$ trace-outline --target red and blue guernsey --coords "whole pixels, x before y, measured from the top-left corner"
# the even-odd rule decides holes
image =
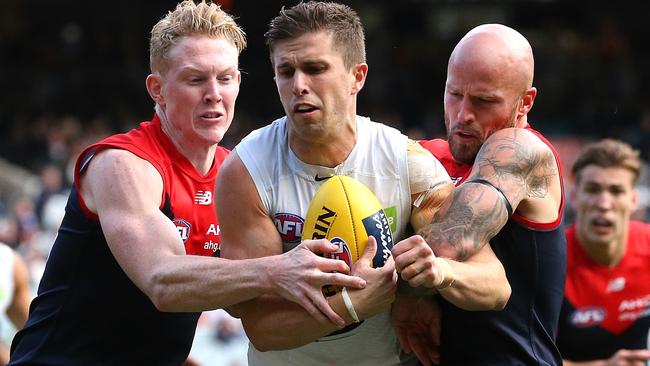
[[[80,176],[93,156],[104,149],[125,149],[146,160],[156,168],[163,180],[163,194],[160,209],[176,226],[183,240],[187,255],[219,256],[220,233],[215,211],[213,193],[218,169],[230,151],[218,147],[212,169],[203,177],[186,158],[180,154],[171,141],[162,131],[159,118],[155,115],[152,121],[141,123],[138,129],[112,136],[89,147],[81,154],[76,164],[74,186],[68,200],[64,217],[38,289],[38,295],[31,304],[29,319],[24,329],[17,333],[12,344],[10,365],[120,365],[181,365],[189,353],[200,313],[159,312],[148,297],[132,283],[112,256],[99,223],[98,217],[89,211],[78,192]]]
[[[562,365],[562,360],[555,341],[564,288],[566,265],[566,250],[564,234],[561,222],[563,201],[557,219],[549,223],[534,223],[515,213],[501,230],[489,243],[504,267],[513,292],[503,311],[465,311],[440,298],[442,312],[441,335],[441,365]],[[436,139],[429,141],[420,141],[421,145],[434,154],[445,167],[456,185],[460,185],[469,176],[472,166],[459,164],[453,160],[447,140]],[[526,129],[533,133],[549,146],[554,153],[561,175],[561,164],[557,152],[543,136],[528,125]]]
[[[648,347],[650,324],[650,225],[641,222],[631,221],[629,225],[626,251],[620,263],[614,267],[599,264],[592,260],[582,247],[577,239],[575,225],[567,229],[568,260],[565,296],[560,319],[558,339],[558,346],[564,358],[573,361],[585,361],[610,358],[618,349],[644,349]]]

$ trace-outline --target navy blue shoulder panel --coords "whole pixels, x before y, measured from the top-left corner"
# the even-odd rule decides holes
[[[182,363],[190,350],[199,313],[166,313],[158,311],[146,295],[131,282],[111,254],[98,222],[87,217],[80,207],[75,188],[69,196],[65,215],[38,290],[38,295],[32,303],[28,323],[16,336],[12,345],[12,365],[153,365],[178,365]]]

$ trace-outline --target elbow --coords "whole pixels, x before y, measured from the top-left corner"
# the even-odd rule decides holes
[[[249,341],[254,347],[254,348],[260,352],[266,352],[270,351],[275,350],[269,342],[264,342],[263,339],[259,339],[262,337],[248,336]]]
[[[508,302],[512,291],[510,286],[508,282],[507,284],[502,291],[500,291],[494,302],[493,306],[491,310],[498,311],[500,311],[504,309]]]
[[[245,317],[241,318],[244,329],[249,341],[255,348],[257,350],[261,352],[276,351],[286,350],[298,347],[307,343],[292,341],[283,337],[280,330],[273,332],[264,331],[261,329],[256,329],[256,324],[251,324],[255,321],[247,320]]]
[[[483,310],[501,311],[505,308],[510,298],[512,291],[510,284],[508,280],[502,267],[501,266],[502,276],[493,283],[495,284],[492,288],[490,292],[493,296],[489,297],[491,301],[489,303],[485,304],[487,309]]]
[[[509,300],[512,293],[512,289],[506,274],[505,269],[501,264],[499,267],[501,276],[500,276],[496,287],[494,292],[498,295],[495,298],[493,310],[503,310],[507,304]]]
[[[174,302],[171,298],[170,291],[171,290],[164,288],[168,286],[156,285],[149,295],[148,295],[151,301],[158,311],[163,312],[172,312],[177,310],[174,307]]]
[[[255,332],[251,327],[246,321],[245,318],[242,318],[242,323],[246,334],[251,345],[253,345],[255,349],[261,352],[264,352],[283,349],[273,343],[272,339],[273,335],[269,334],[259,334],[259,332]]]
[[[169,312],[182,311],[178,307],[179,303],[180,303],[176,297],[173,284],[166,280],[164,274],[157,273],[151,276],[147,284],[143,290],[157,310],[161,312]]]

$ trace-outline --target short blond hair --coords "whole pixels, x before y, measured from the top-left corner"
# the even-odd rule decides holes
[[[166,71],[166,59],[169,51],[182,37],[197,35],[205,35],[212,38],[222,38],[231,42],[237,49],[239,54],[246,46],[246,36],[243,30],[236,23],[232,17],[221,9],[219,5],[212,2],[207,3],[203,0],[199,4],[191,0],[185,0],[178,4],[174,11],[170,11],[157,23],[152,27],[150,42],[150,66],[151,72]]]

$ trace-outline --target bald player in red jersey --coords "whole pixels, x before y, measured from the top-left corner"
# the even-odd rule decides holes
[[[472,29],[458,42],[449,59],[444,97],[444,114],[448,139],[422,142],[442,163],[457,186],[429,224],[419,230],[417,235],[397,244],[394,249],[396,268],[407,281],[420,277],[435,278],[430,273],[440,272],[436,265],[436,255],[463,261],[488,242],[505,269],[512,291],[509,301],[502,311],[469,311],[476,309],[458,307],[439,297],[442,314],[440,340],[440,365],[560,365],[562,360],[554,341],[562,299],[566,263],[564,234],[562,228],[563,194],[560,159],[551,144],[528,123],[527,115],[533,106],[538,90],[532,86],[534,64],[532,49],[526,38],[513,29],[500,24],[485,24]],[[428,362],[424,348],[431,347],[428,331],[418,333],[416,329],[429,329],[420,323],[431,323],[434,317],[424,318],[419,322],[409,319],[415,310],[406,306],[402,309],[397,302],[393,307],[393,322],[402,328],[400,339],[405,348],[415,350],[424,364]],[[439,291],[444,294],[463,288],[463,283],[454,282]],[[416,260],[401,262],[401,256],[410,253],[420,253]]]

